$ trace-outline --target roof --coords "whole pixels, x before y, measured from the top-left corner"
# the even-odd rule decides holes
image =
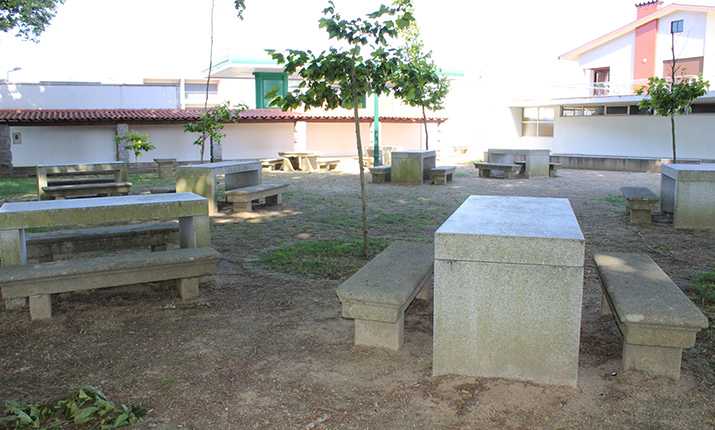
[[[682,5],[676,4],[671,4],[620,28],[570,51],[560,56],[559,59],[564,60],[577,61],[580,55],[607,43],[632,31],[639,27],[657,19],[661,18],[677,11],[689,11],[715,13],[715,6]]]
[[[42,110],[0,110],[0,124],[8,124],[16,126],[41,125],[99,125],[123,123],[142,124],[180,124],[197,121],[204,109],[91,109],[87,110],[71,109],[44,109]],[[250,109],[239,113],[239,123],[266,123],[302,121],[309,122],[354,122],[352,110],[338,109],[330,111],[312,110],[306,112],[288,111],[284,112],[277,109]],[[403,112],[385,112],[380,114],[380,122],[405,123],[422,122],[422,117]],[[428,122],[444,122],[448,118],[437,116],[427,117]],[[373,115],[360,115],[360,122],[373,121]]]

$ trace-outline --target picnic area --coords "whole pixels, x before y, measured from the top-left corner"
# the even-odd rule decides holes
[[[262,183],[289,183],[279,204],[255,205],[251,211],[236,211],[219,191],[217,213],[210,216],[210,246],[222,255],[214,276],[202,278],[197,300],[183,301],[173,283],[163,281],[57,294],[52,296],[52,318],[31,321],[28,308],[0,310],[0,398],[27,401],[65,395],[69,387],[90,384],[119,404],[140,403],[150,412],[134,429],[566,429],[629,428],[698,429],[715,427],[715,330],[712,322],[713,308],[691,288],[698,274],[715,270],[715,231],[696,229],[675,229],[672,216],[654,211],[649,224],[631,223],[620,187],[644,187],[660,195],[661,174],[559,169],[557,177],[502,179],[481,176],[473,163],[449,162],[456,166],[451,181],[435,186],[370,181],[370,170],[365,170],[370,244],[370,258],[360,258],[361,204],[357,167],[341,162],[337,170],[289,171],[262,169]],[[404,344],[398,350],[354,345],[354,320],[344,318],[336,289],[384,249],[396,242],[434,244],[436,230],[472,195],[568,199],[585,241],[577,387],[450,374],[433,376],[433,301],[416,298],[404,312]],[[622,369],[623,337],[613,316],[601,315],[602,292],[593,255],[601,253],[645,253],[708,316],[710,327],[699,332],[693,347],[683,349],[680,380]],[[148,194],[153,187],[171,185],[172,179],[156,179],[157,174],[130,173],[131,195]],[[55,260],[152,252],[124,249],[55,256]],[[37,194],[0,190],[3,203],[37,200]]]

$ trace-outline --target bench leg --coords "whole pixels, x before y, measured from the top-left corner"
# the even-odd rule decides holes
[[[178,280],[178,285],[179,293],[183,301],[189,301],[198,298],[199,294],[199,277],[194,277],[192,278],[183,278]]]
[[[601,297],[600,314],[603,316],[612,316],[612,312],[608,302],[608,300],[602,288],[601,293],[602,291]]]
[[[421,300],[430,301],[432,298],[433,276],[430,276],[428,280],[422,286],[420,290],[416,296],[416,298]]]
[[[282,203],[282,195],[280,192],[279,194],[272,196],[266,196],[265,199],[265,204],[268,205],[277,205]]]
[[[453,179],[453,174],[451,173],[446,176],[446,180],[447,182],[451,182]]]
[[[20,309],[26,306],[27,302],[26,298],[19,298],[5,299],[5,309],[8,310]]]
[[[51,295],[36,295],[29,297],[29,304],[31,319],[33,320],[46,319],[50,319],[52,315],[51,304]]]
[[[517,177],[517,172],[514,172],[509,170],[505,170],[504,173],[505,178],[508,179],[516,179]]]
[[[234,202],[232,203],[233,207],[233,212],[251,212],[252,210],[252,203],[253,202],[250,201],[246,202]]]
[[[491,171],[487,169],[480,168],[479,171],[479,177],[487,178],[491,177]]]
[[[372,174],[372,182],[375,183],[384,183],[384,175],[380,174]]]
[[[645,225],[651,224],[651,210],[636,210],[630,209],[630,224]]]
[[[355,319],[355,345],[386,348],[393,350],[399,350],[404,343],[404,314],[396,323],[388,323]]]
[[[446,181],[446,176],[438,175],[434,175],[433,178],[433,184],[436,185],[446,185],[447,179]]]
[[[558,177],[558,173],[557,169],[550,169],[549,172],[549,177],[555,178],[553,177]]]
[[[664,347],[628,344],[624,340],[623,349],[623,368],[627,371],[632,370],[641,371],[658,376],[665,376],[678,381],[680,377],[681,366],[682,348],[672,347]]]

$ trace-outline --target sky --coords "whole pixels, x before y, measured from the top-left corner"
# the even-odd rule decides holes
[[[198,78],[209,65],[211,0],[66,0],[37,43],[22,40],[10,34],[0,34],[0,79],[8,78],[7,71],[21,67],[8,75],[11,82],[70,81],[113,83],[141,83],[143,78]],[[534,82],[567,80],[565,69],[573,70],[573,64],[557,60],[559,55],[635,20],[636,10],[634,0],[602,0],[598,2],[566,0],[512,0],[508,1],[430,0],[414,0],[416,16],[426,48],[431,50],[438,67],[462,70],[466,78],[477,81],[486,76],[511,88],[519,88],[525,74]],[[247,0],[244,21],[237,19],[233,0],[214,0],[214,60],[228,54],[248,58],[266,58],[263,49],[323,49],[329,46],[327,34],[317,26],[328,0]],[[376,10],[382,2],[375,0],[335,0],[336,9],[344,18],[354,18]],[[683,0],[688,4],[715,5],[715,1]]]

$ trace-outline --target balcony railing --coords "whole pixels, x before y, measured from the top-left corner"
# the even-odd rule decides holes
[[[582,98],[612,96],[630,96],[635,95],[637,90],[648,84],[648,79],[640,79],[636,80],[614,82],[592,83],[588,84],[556,86],[552,88],[554,98]],[[715,84],[715,75],[707,79]],[[698,77],[695,75],[686,75],[687,78],[693,78]]]

